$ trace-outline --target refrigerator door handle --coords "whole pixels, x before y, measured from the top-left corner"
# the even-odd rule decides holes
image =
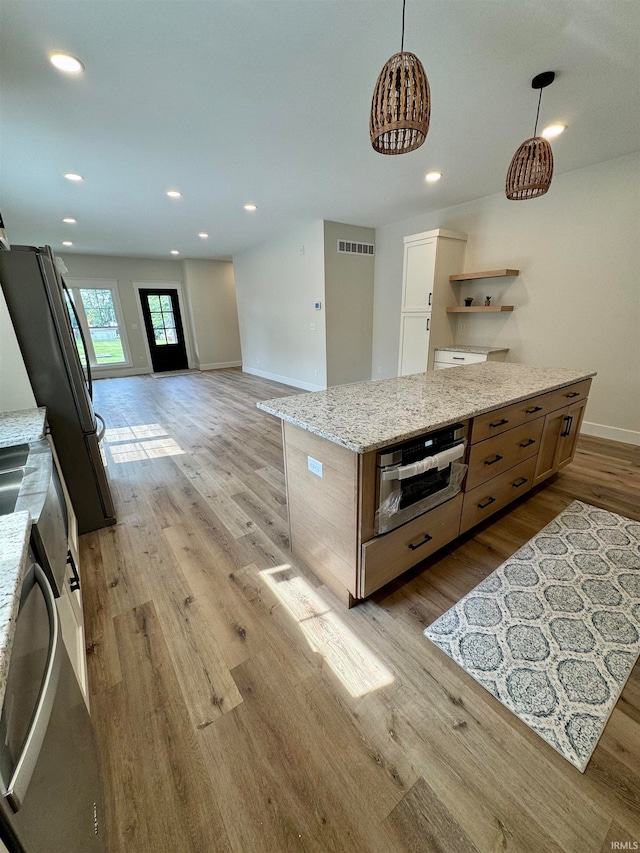
[[[106,430],[106,425],[105,421],[99,413],[94,412],[96,418],[102,425],[101,429],[98,432],[96,437],[99,444],[103,440]]]
[[[52,589],[42,569],[38,564],[34,564],[35,580],[41,588],[47,607],[50,628],[49,649],[46,669],[37,704],[29,730],[24,742],[23,750],[16,764],[5,795],[13,811],[18,812],[24,799],[43,744],[51,715],[59,679],[61,662],[60,629],[56,605]]]
[[[71,308],[75,318],[85,354],[86,370],[86,375],[89,397],[92,402],[93,400],[93,390],[91,366],[89,360],[89,354],[86,341],[78,313],[68,288],[62,277],[61,279],[62,286],[68,297],[68,303]]]

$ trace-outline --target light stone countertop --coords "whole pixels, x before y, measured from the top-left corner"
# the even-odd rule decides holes
[[[455,345],[439,346],[435,351],[449,351],[464,352],[482,354],[487,354],[497,352],[508,352],[510,348],[500,347],[488,347],[469,345]]]
[[[485,362],[393,379],[364,382],[333,387],[326,390],[278,398],[257,403],[258,408],[358,453],[369,452],[540,394],[592,377],[596,373],[563,368],[539,367],[501,362]]]
[[[21,410],[10,412],[0,413],[0,448],[23,444],[45,438],[46,408],[42,407]]]
[[[5,516],[0,516],[0,708],[3,702],[19,604],[22,580],[25,572],[31,524],[29,512],[15,512]]]

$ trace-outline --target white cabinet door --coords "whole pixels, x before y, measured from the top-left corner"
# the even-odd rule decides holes
[[[431,321],[431,316],[428,312],[421,314],[402,314],[399,368],[399,376],[423,372],[427,371],[429,337]]]
[[[428,312],[432,310],[437,238],[432,238],[404,244],[403,289],[402,312]]]

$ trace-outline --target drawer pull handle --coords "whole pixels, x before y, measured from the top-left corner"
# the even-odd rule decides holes
[[[489,497],[484,503],[481,503],[477,504],[477,508],[483,509],[487,507],[491,504],[497,500],[493,497]]]
[[[537,442],[533,439],[529,439],[526,441],[519,444],[520,448],[525,448]]]
[[[512,483],[512,487],[518,488],[525,484],[527,481],[528,483],[528,478],[522,477],[521,479]]]
[[[489,466],[494,464],[499,461],[503,459],[503,456],[496,454],[495,458],[494,458],[490,460],[485,460],[484,464]]]
[[[532,414],[542,410],[542,406],[535,406],[533,407],[525,410],[526,415],[527,414]]]
[[[452,357],[453,360],[465,360],[465,357],[454,357],[456,356]]]
[[[412,550],[415,550],[432,540],[433,537],[426,533],[423,540],[417,543],[411,543],[407,546]]]
[[[580,396],[579,392],[573,392],[563,395],[567,398],[574,398],[578,396]]]
[[[492,428],[496,428],[503,425],[508,423],[508,419],[502,419],[498,422],[494,423],[490,423],[489,426]]]
[[[567,437],[570,435],[573,421],[573,416],[569,415],[565,417],[566,424],[565,429],[561,432],[561,437]]]

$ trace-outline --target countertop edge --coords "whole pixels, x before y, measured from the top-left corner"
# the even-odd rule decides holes
[[[37,441],[46,437],[46,407],[34,407],[26,409],[7,412],[0,412],[0,448],[4,448]]]
[[[4,699],[17,619],[22,583],[25,573],[32,521],[28,512],[23,511],[2,517],[3,526],[16,525],[16,530],[11,532],[16,538],[18,544],[14,544],[14,552],[8,557],[3,557],[0,561],[0,709]]]
[[[430,423],[428,426],[421,426],[413,430],[401,433],[391,440],[385,440],[367,445],[360,445],[346,441],[338,436],[319,429],[306,422],[294,418],[260,402],[256,403],[257,408],[306,431],[319,436],[359,454],[363,454],[399,443],[423,434],[446,426],[458,420],[466,420],[519,402],[523,400],[556,390],[596,376],[598,372],[594,371],[585,373],[566,381],[547,386],[544,390],[515,396],[507,398],[498,405],[473,409],[458,417]]]

